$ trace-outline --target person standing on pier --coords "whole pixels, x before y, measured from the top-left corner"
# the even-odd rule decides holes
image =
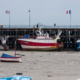
[[[38,29],[38,25],[37,23],[37,27]]]

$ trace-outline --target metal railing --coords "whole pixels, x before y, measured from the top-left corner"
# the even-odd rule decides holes
[[[70,29],[75,28],[80,28],[80,25],[70,25],[72,26],[68,25],[56,25],[58,26],[50,25],[41,25],[41,28],[72,28]],[[1,25],[0,24],[0,28],[32,28],[37,28],[37,25],[32,25],[29,27],[29,25],[10,25],[11,26],[9,27],[9,25]],[[39,27],[40,27],[40,26],[39,25]]]

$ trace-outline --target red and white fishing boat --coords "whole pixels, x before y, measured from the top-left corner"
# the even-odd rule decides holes
[[[58,36],[60,36],[62,31],[59,32],[55,39],[54,39],[48,36],[50,35],[47,33],[43,34],[41,30],[41,29],[40,27],[38,31],[37,29],[37,35],[36,39],[30,38],[19,38],[18,40],[23,50],[24,49],[31,49],[44,50],[53,50],[58,49],[63,47],[63,44],[58,43],[57,40],[61,38]]]

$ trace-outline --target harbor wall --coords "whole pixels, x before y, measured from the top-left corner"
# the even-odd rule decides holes
[[[77,46],[76,42],[80,37],[80,28],[42,28],[43,33],[44,33],[48,32],[51,38],[52,37],[53,37],[57,35],[59,30],[63,31],[62,32],[61,36],[59,37],[61,37],[61,41],[64,45],[64,50],[77,50],[78,44]],[[17,49],[21,49],[21,47],[18,41],[17,40],[19,38],[23,37],[23,36],[28,34],[29,35],[32,37],[36,37],[36,30],[38,30],[38,28],[0,28],[0,36],[6,36],[4,35],[9,36],[9,39],[7,40],[7,44],[9,47],[9,49],[14,49],[15,45],[14,44],[16,39],[17,43],[15,44],[17,44],[16,47]],[[1,45],[1,41],[0,43]]]

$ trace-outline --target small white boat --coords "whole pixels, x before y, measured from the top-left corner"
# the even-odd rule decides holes
[[[21,58],[23,57],[17,57],[6,54],[3,53],[1,57],[0,56],[0,61],[7,62],[22,62]]]

